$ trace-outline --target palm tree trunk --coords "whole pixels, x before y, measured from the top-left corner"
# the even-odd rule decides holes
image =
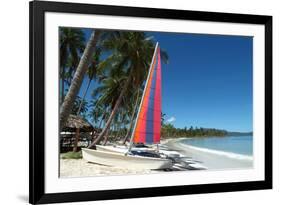
[[[109,118],[108,119],[105,125],[105,126],[100,134],[96,139],[88,148],[92,148],[93,147],[98,143],[101,141],[104,136],[106,132],[109,128],[112,121],[115,115],[116,114],[123,97],[128,88],[131,81],[132,76],[132,72],[131,72],[121,92],[113,108]]]
[[[95,50],[97,42],[99,38],[100,32],[101,31],[97,30],[92,33],[90,38],[85,49],[77,68],[73,79],[68,92],[62,105],[61,104],[60,115],[60,128],[63,128],[66,121],[70,113],[74,103],[76,97],[80,89],[83,79],[88,67],[88,65],[91,59],[91,57]]]
[[[126,135],[123,141],[123,144],[125,144],[128,138],[130,133],[131,133],[131,129],[133,128],[134,117],[137,109],[137,106],[139,98],[139,89],[138,89],[136,102],[135,103],[133,111],[131,118],[130,125]]]
[[[105,136],[104,139],[105,137],[103,144],[105,146],[108,140],[110,132],[110,130],[109,128],[106,132]]]
[[[83,96],[80,104],[77,112],[77,116],[79,116],[80,112],[82,107],[87,93],[89,88],[92,81],[92,77],[91,79],[90,77],[85,91],[83,94]]]
[[[61,97],[60,106],[63,102],[64,100],[64,81],[65,73],[65,69],[66,68],[62,67],[62,84],[61,91],[62,89]]]

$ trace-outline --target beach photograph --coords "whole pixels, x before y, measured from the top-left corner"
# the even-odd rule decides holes
[[[193,171],[199,172],[249,169],[253,169],[254,163],[253,143],[254,139],[253,126],[253,36],[247,36],[163,32],[141,31],[112,30],[89,28],[59,27],[59,131],[58,135],[59,151],[59,178],[107,176]]]

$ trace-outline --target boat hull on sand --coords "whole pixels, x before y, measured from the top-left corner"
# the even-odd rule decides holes
[[[206,170],[207,168],[200,162],[190,158],[176,151],[171,150],[167,149],[169,148],[162,150],[160,146],[160,149],[158,153],[167,157],[170,159],[173,159],[173,164],[172,169],[178,168],[180,165],[180,168],[178,169],[185,170]],[[128,151],[126,147],[117,145],[115,146],[108,146],[96,145],[96,149],[102,151],[113,152],[117,153],[121,153],[125,154]],[[132,148],[132,151],[139,151],[141,152],[143,151],[152,152],[150,151],[155,152],[155,149],[151,148],[134,148],[136,147]]]
[[[167,159],[158,158],[146,157],[131,155],[126,155],[123,153],[112,152],[108,151],[94,150],[92,149],[82,148],[82,154],[84,159],[89,162],[110,166],[123,168],[132,169],[145,169],[154,170],[163,169],[167,169],[171,168],[173,164],[171,160]]]
[[[128,148],[125,146],[108,146],[96,145],[96,150],[105,151],[111,152],[122,153],[126,153],[128,152]],[[134,148],[134,147],[130,150],[139,151],[154,151],[154,149],[150,148],[145,148],[147,147],[141,148]]]
[[[96,145],[96,149],[102,151],[112,152],[119,153],[125,153],[129,150],[124,146],[108,146]],[[157,152],[160,154],[163,154],[169,157],[185,157],[185,156],[176,151],[170,150],[163,150],[160,148],[161,149]],[[150,151],[154,152],[157,150],[154,148],[147,147],[142,148],[138,148],[134,147],[130,150],[135,151]]]

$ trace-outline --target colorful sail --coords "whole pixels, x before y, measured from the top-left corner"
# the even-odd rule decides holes
[[[143,95],[141,104],[139,110],[138,116],[137,116],[135,128],[133,134],[133,143],[160,143],[161,125],[161,63],[160,48],[156,46],[154,55],[147,80],[146,86]]]

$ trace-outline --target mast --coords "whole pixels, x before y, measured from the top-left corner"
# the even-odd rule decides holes
[[[152,69],[152,67],[157,51],[158,46],[158,42],[157,41],[155,48],[153,55],[153,56],[150,66],[149,71],[145,85],[144,91],[143,92],[141,101],[139,106],[137,115],[136,119],[140,118],[139,117],[140,112],[143,102],[145,94],[148,84],[148,80],[150,77]],[[136,120],[135,122],[132,134],[130,140],[129,149],[128,147],[128,152],[130,152],[132,148],[133,142],[133,136],[134,138],[137,122]]]

